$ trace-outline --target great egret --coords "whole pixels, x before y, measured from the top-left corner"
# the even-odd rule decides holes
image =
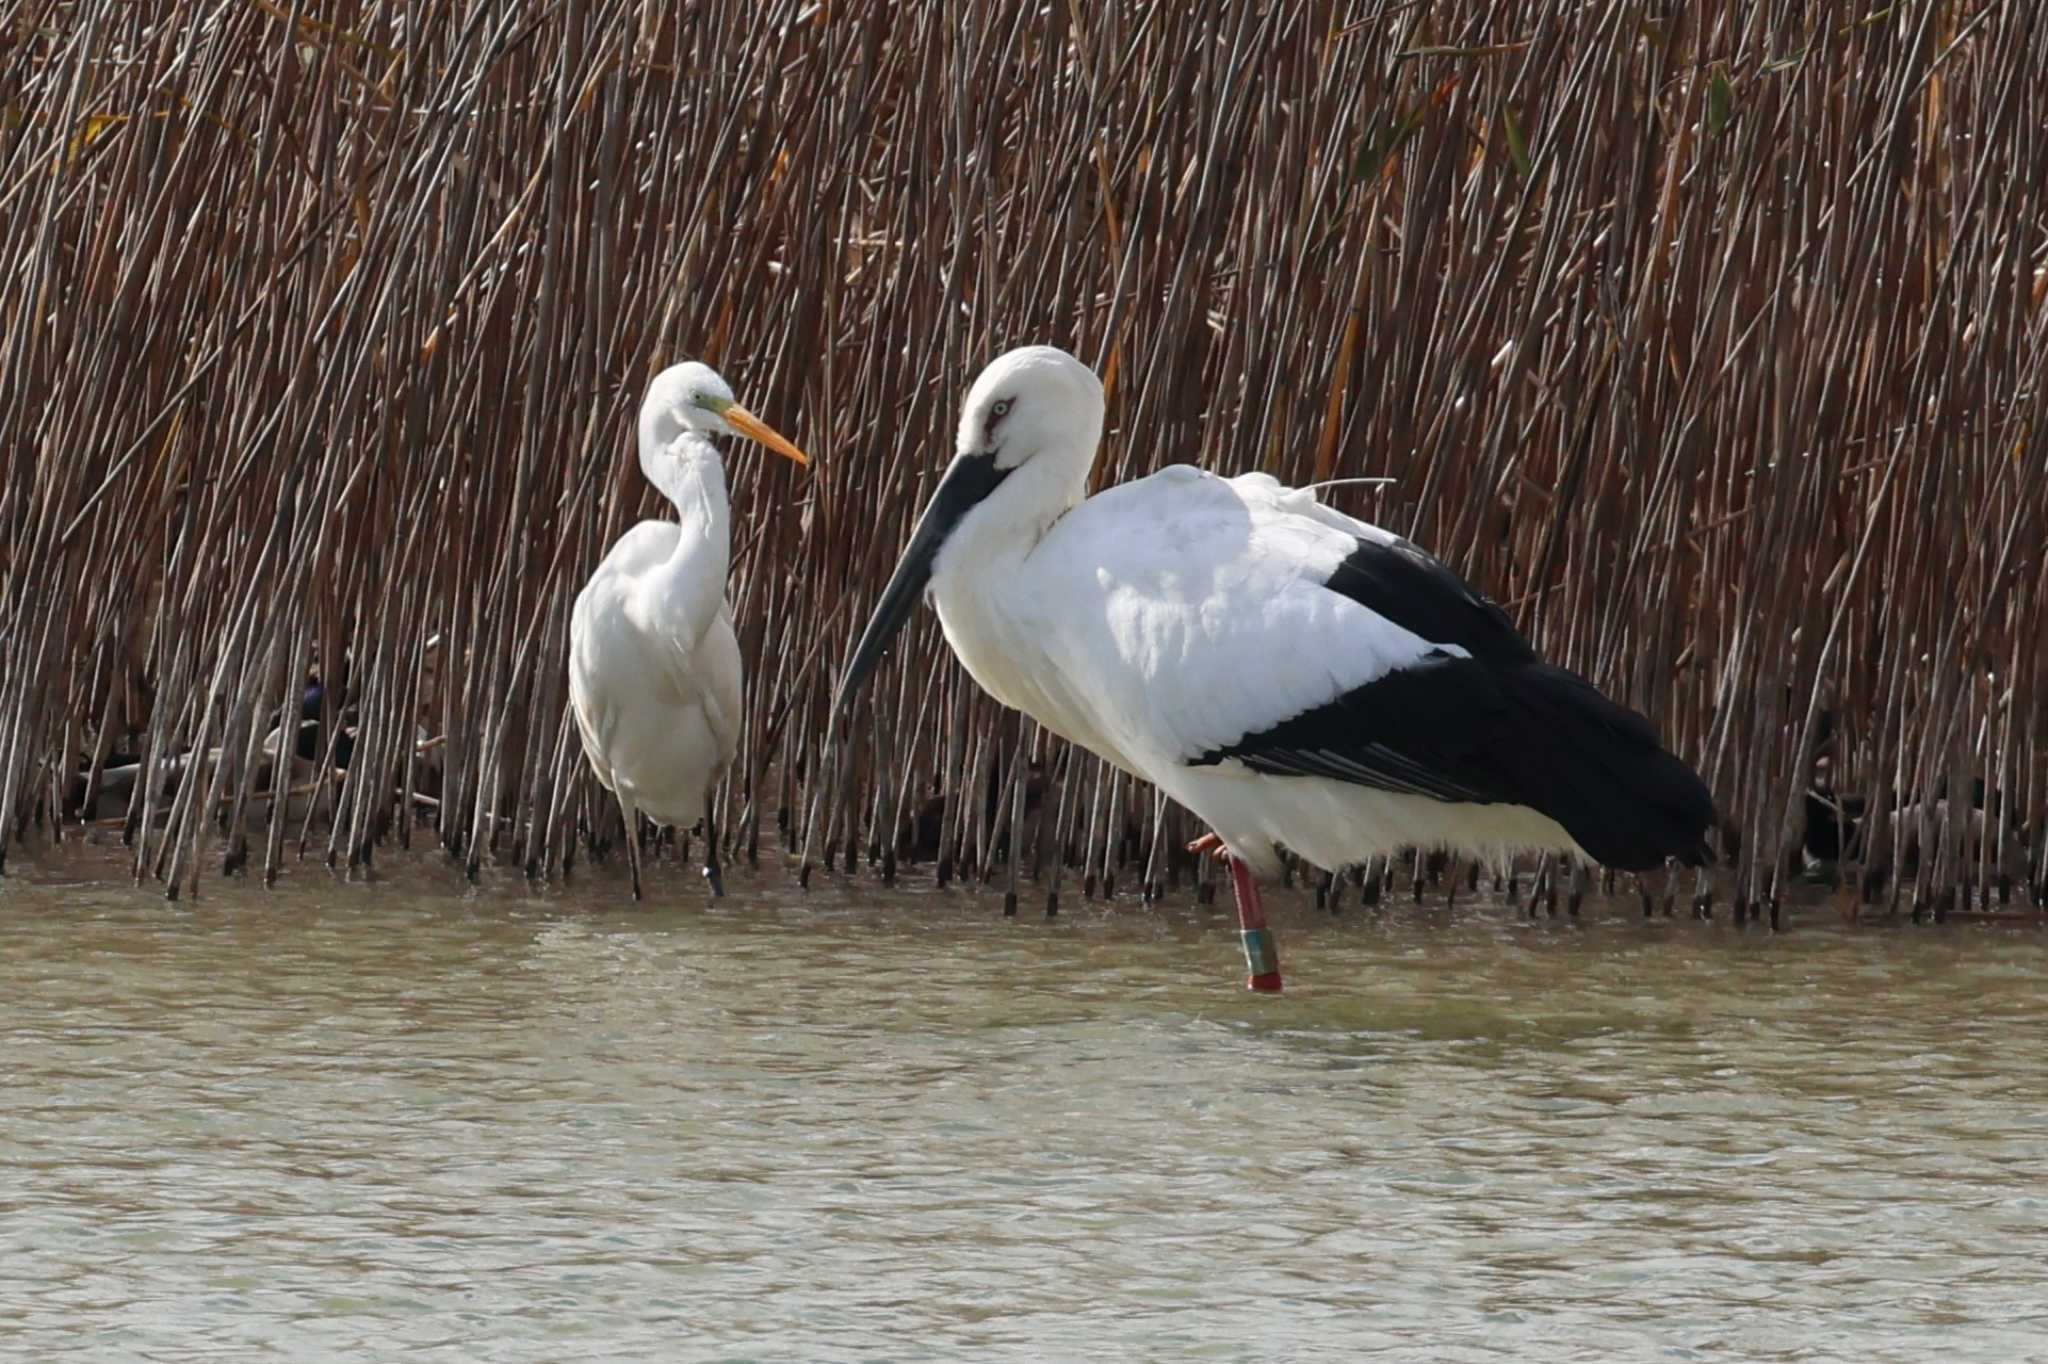
[[[801,450],[736,402],[728,384],[709,366],[691,361],[666,369],[652,380],[639,411],[637,433],[642,474],[676,507],[677,521],[643,521],[623,535],[579,594],[571,619],[569,657],[571,706],[587,757],[599,782],[615,793],[624,816],[634,896],[642,897],[636,814],[685,829],[706,818],[707,876],[714,895],[724,894],[708,794],[736,752],[741,723],[742,665],[725,595],[730,550],[728,489],[713,434],[742,434],[803,465],[809,462]]]
[[[1652,725],[1572,673],[1540,662],[1500,609],[1415,545],[1256,473],[1228,479],[1179,465],[1083,500],[1105,416],[1098,377],[1062,350],[1034,345],[991,363],[969,390],[951,461],[863,632],[835,704],[846,707],[928,586],[949,645],[984,690],[1180,801],[1216,831],[1195,846],[1227,850],[1253,989],[1280,989],[1279,963],[1254,878],[1278,871],[1278,845],[1330,870],[1411,845],[1499,858],[1521,850],[1556,849],[1629,870],[1703,858],[1713,801],[1695,772],[1662,748]]]

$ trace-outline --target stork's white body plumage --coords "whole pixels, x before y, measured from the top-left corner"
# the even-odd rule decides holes
[[[1320,504],[1311,491],[1288,489],[1264,473],[1227,479],[1187,466],[1174,466],[1095,496],[1067,512],[1027,551],[980,512],[965,517],[934,565],[930,592],[948,642],[975,680],[997,698],[1159,788],[1206,820],[1226,845],[1263,875],[1278,871],[1276,844],[1327,868],[1409,846],[1449,846],[1496,858],[1527,849],[1580,850],[1556,820],[1521,805],[1457,803],[1317,776],[1276,779],[1232,758],[1197,766],[1191,761],[1401,669],[1419,666],[1433,648],[1464,656],[1464,649],[1425,639],[1324,585],[1362,538],[1390,544],[1399,538]]]
[[[1660,746],[1649,724],[1570,673],[1541,663],[1500,610],[1415,546],[1258,473],[1227,479],[1179,465],[1083,500],[1104,416],[1100,382],[1064,351],[1030,346],[994,361],[969,392],[954,457],[861,640],[840,695],[846,703],[927,585],[950,647],[989,693],[1169,794],[1210,824],[1231,858],[1255,987],[1279,988],[1253,875],[1276,871],[1281,846],[1331,870],[1414,845],[1498,859],[1520,850],[1554,850],[1632,868],[1698,855],[1713,807],[1699,778]]]
[[[742,725],[742,662],[724,592],[731,548],[726,477],[711,433],[730,431],[750,436],[803,463],[803,453],[735,402],[723,380],[705,365],[688,363],[667,369],[651,383],[639,416],[638,441],[641,470],[675,507],[678,521],[641,521],[616,543],[574,602],[570,631],[569,670],[571,710],[594,774],[617,798],[624,817],[636,898],[641,892],[637,850],[637,815],[644,814],[657,823],[689,828],[708,812],[708,794],[735,756]],[[707,830],[707,874],[720,893],[715,831]]]

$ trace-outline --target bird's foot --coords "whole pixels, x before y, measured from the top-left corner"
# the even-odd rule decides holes
[[[1198,856],[1206,854],[1217,854],[1223,852],[1223,843],[1219,835],[1212,831],[1204,834],[1186,845],[1187,851]]]

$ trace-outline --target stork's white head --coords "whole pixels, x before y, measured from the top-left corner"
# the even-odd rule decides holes
[[[1083,470],[1091,463],[1101,435],[1104,419],[1104,389],[1095,373],[1062,349],[1043,345],[1014,349],[987,365],[968,392],[956,438],[956,457],[992,456],[995,468],[1012,471],[1034,456],[1049,454],[1081,462]]]
[[[1034,537],[1082,498],[1104,424],[1104,390],[1096,375],[1068,353],[1051,346],[1031,346],[1007,352],[984,369],[969,391],[956,436],[956,452],[917,525],[864,631],[839,689],[838,704],[843,706],[858,690],[925,590],[948,539],[987,502],[976,523],[985,529],[1002,525],[1010,534]]]
[[[657,486],[666,488],[678,440],[689,434],[702,438],[717,434],[744,435],[804,465],[809,461],[802,451],[735,401],[731,388],[715,370],[701,362],[689,361],[666,368],[650,382],[638,416],[639,457],[644,472]]]

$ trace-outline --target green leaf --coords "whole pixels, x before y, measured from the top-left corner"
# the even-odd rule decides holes
[[[1370,180],[1379,177],[1402,146],[1419,128],[1427,108],[1426,102],[1400,120],[1387,122],[1361,153],[1353,171],[1353,182]]]
[[[1724,70],[1717,67],[1708,85],[1708,104],[1707,117],[1708,131],[1715,136],[1723,134],[1734,122],[1734,89]]]
[[[1519,175],[1525,179],[1530,176],[1532,163],[1525,139],[1520,130],[1510,109],[1503,106],[1501,113],[1508,150]]]

